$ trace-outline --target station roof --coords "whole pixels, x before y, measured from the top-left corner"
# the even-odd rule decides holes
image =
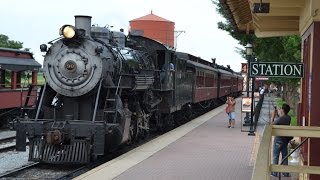
[[[173,22],[158,16],[154,14],[153,14],[152,10],[151,13],[147,15],[143,16],[142,17],[131,20],[130,22],[135,21],[161,21],[170,22],[174,23]]]
[[[33,59],[23,59],[7,57],[0,57],[0,70],[9,70],[18,72],[19,71],[38,71],[41,66],[38,62]]]
[[[235,30],[239,32],[248,34],[254,32],[257,37],[286,36],[284,35],[299,35],[301,29],[300,24],[300,17],[302,12],[305,5],[305,1],[303,0],[242,0],[219,0],[228,17],[228,19],[232,24]]]

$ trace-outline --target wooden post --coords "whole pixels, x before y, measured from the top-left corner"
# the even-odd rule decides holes
[[[16,82],[16,86],[17,88],[21,88],[21,71],[19,72],[17,72],[17,76],[16,79],[17,77]]]
[[[5,70],[0,70],[0,87],[5,87]]]
[[[16,89],[17,85],[17,72],[13,71],[11,73],[11,89]]]
[[[37,85],[37,72],[32,72],[32,85]]]

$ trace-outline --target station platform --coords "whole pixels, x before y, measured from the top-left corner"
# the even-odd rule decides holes
[[[254,136],[248,136],[248,132],[243,132],[241,126],[243,116],[240,111],[241,102],[241,98],[236,98],[236,124],[235,128],[227,128],[228,124],[228,119],[225,110],[225,105],[219,107],[167,133],[125,154],[79,176],[75,178],[76,180],[97,179],[131,180],[152,179],[163,179],[167,180],[174,179],[192,180],[196,179],[213,180],[250,180],[252,175],[254,165],[265,123],[269,123],[270,112],[270,106],[273,107],[274,102],[274,97],[265,97],[256,131]],[[284,180],[290,178],[281,178]]]

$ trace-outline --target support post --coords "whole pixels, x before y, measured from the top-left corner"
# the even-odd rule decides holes
[[[253,118],[254,114],[254,105],[255,107],[254,98],[254,93],[255,79],[254,77],[250,78],[252,79],[251,96],[251,112],[250,123],[250,127],[248,135],[251,136],[255,136],[254,127],[254,121],[253,123],[254,116]],[[248,72],[249,74],[249,71]]]
[[[34,72],[33,70],[32,75],[32,85],[37,85],[37,72]]]
[[[250,57],[251,59],[250,55],[247,55],[247,76],[246,80],[247,78],[246,83],[246,97],[249,97],[249,88],[250,84],[249,81],[250,83],[249,74],[249,69]],[[244,118],[244,124],[242,125],[247,126],[251,125],[250,124],[250,121],[249,112],[246,112],[246,114]],[[252,115],[252,112],[251,113]]]
[[[11,73],[11,89],[16,89],[17,87],[17,72],[13,71]]]

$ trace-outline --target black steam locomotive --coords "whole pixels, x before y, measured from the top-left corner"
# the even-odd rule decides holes
[[[230,69],[221,67],[186,53],[179,52],[159,42],[145,37],[130,35],[126,37],[122,32],[113,32],[104,27],[91,26],[91,16],[75,16],[75,26],[69,25],[62,26],[60,30],[60,38],[50,42],[51,48],[44,44],[40,46],[41,52],[46,52],[43,67],[46,85],[42,87],[38,100],[36,114],[28,114],[29,118],[19,119],[16,124],[17,136],[17,150],[26,150],[25,138],[29,138],[29,160],[50,163],[87,163],[101,155],[104,155],[124,143],[131,143],[140,138],[148,136],[150,130],[162,130],[170,128],[177,124],[177,119],[190,118],[193,108],[209,108],[224,100],[226,96],[232,95],[237,96],[242,90],[242,77]]]

